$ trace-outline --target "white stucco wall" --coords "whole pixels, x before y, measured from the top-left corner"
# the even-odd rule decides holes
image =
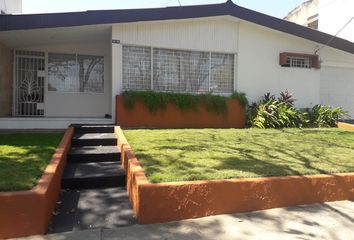
[[[238,32],[237,21],[234,19],[227,17],[213,17],[211,18],[185,20],[175,20],[152,22],[137,23],[117,24],[113,25],[112,33],[112,37],[121,41],[121,44],[128,44],[177,49],[189,49],[205,51],[211,51],[237,53]]]
[[[45,117],[99,117],[103,118],[106,114],[111,114],[111,69],[111,53],[110,44],[107,42],[98,42],[96,43],[75,43],[65,44],[45,45],[26,47],[29,50],[35,50],[55,53],[86,54],[90,54],[100,56],[104,56],[105,66],[105,72],[104,93],[65,93],[49,91],[46,91],[45,96]]]
[[[293,93],[296,99],[296,106],[301,108],[310,107],[320,102],[319,88],[320,84],[320,71],[316,69],[306,69],[281,67],[279,64],[279,53],[284,52],[295,52],[312,54],[315,48],[315,44],[297,37],[245,22],[240,23],[240,32],[238,62],[238,75],[237,82],[238,90],[246,93],[251,102],[256,101],[265,93],[269,92],[273,94],[277,94],[286,89]]]
[[[321,103],[326,105],[330,105],[334,107],[342,107],[344,110],[349,112],[352,119],[354,116],[354,68],[334,67],[323,67],[321,74]]]
[[[253,24],[245,22],[241,22],[239,29],[239,35],[238,72],[237,81],[238,91],[246,92],[251,102],[257,100],[260,96],[266,92],[270,92],[274,94],[286,89],[293,93],[296,99],[296,106],[300,108],[305,108],[312,107],[317,104],[323,104],[335,107],[340,107],[349,112],[350,118],[354,118],[354,55],[340,50],[328,47],[324,47],[318,52],[321,62],[321,69],[315,69],[287,68],[282,67],[278,64],[280,52],[296,52],[313,54],[320,44],[291,35],[269,29]]]
[[[340,107],[349,112],[349,118],[354,118],[354,54],[351,54],[328,47],[321,50],[322,61],[321,76],[320,92],[321,96],[321,104],[330,105],[334,107]]]

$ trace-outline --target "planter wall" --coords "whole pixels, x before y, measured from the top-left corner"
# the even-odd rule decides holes
[[[219,113],[208,112],[205,105],[202,103],[197,111],[189,110],[179,110],[174,103],[169,103],[165,109],[160,109],[155,112],[151,113],[147,107],[142,102],[138,101],[132,109],[127,109],[124,105],[123,96],[116,96],[116,125],[123,127],[135,127],[158,128],[242,128],[245,126],[246,118],[245,110],[237,100],[227,100],[227,112],[218,114]]]
[[[10,238],[19,237],[37,234],[42,234],[46,233],[50,220],[58,199],[61,187],[61,177],[66,164],[66,155],[70,148],[71,139],[75,130],[70,126],[65,133],[60,143],[52,157],[42,176],[35,187],[33,189],[26,191],[4,192],[0,192],[0,238]]]
[[[251,178],[223,180],[179,182],[169,183],[153,184],[149,182],[140,163],[133,152],[125,138],[121,129],[117,127],[116,132],[119,138],[119,145],[121,152],[122,164],[126,170],[127,178],[127,187],[131,202],[138,220],[142,224],[146,224],[164,222],[221,214],[235,213],[282,207],[331,201],[346,200],[354,200],[354,173],[324,175],[295,176],[279,177]]]
[[[337,125],[337,127],[341,129],[354,130],[354,124],[347,123],[343,122],[338,122]]]

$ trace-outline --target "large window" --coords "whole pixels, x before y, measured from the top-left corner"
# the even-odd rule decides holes
[[[67,92],[101,93],[104,93],[104,57],[99,56],[68,54],[49,53],[48,58],[48,91]]]
[[[233,90],[234,68],[234,54],[229,54],[179,50],[132,46],[123,46],[123,90],[153,90],[171,92],[180,92],[201,93],[205,92],[226,93],[231,93]]]

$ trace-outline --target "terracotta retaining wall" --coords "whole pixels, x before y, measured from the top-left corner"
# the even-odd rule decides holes
[[[137,217],[140,224],[157,223],[212,215],[243,212],[305,204],[309,204],[321,202],[343,200],[354,200],[354,173],[326,175],[292,176],[283,177],[251,178],[223,180],[181,182],[154,184],[150,183],[145,175],[143,168],[134,154],[125,138],[121,129],[116,126],[116,133],[119,138],[119,146],[122,152],[122,163],[127,172],[127,186],[130,199]]]
[[[337,125],[337,127],[341,129],[354,130],[354,124],[351,124],[342,122],[338,122]]]
[[[245,108],[236,100],[227,100],[227,113],[215,113],[207,111],[205,104],[202,104],[197,111],[189,110],[179,110],[176,105],[172,103],[168,104],[165,109],[160,109],[155,112],[151,113],[147,107],[140,101],[136,101],[135,105],[132,109],[128,109],[124,106],[123,97],[120,95],[116,97],[116,125],[123,127],[135,127],[158,128],[237,128],[242,128],[245,126],[246,118]]]
[[[35,187],[28,191],[0,192],[0,238],[11,238],[46,233],[48,225],[50,221],[52,213],[55,208],[57,200],[59,196],[61,185],[61,177],[66,164],[66,155],[70,148],[71,141],[74,131],[73,127],[69,127],[65,133],[61,141],[51,159],[42,176]]]

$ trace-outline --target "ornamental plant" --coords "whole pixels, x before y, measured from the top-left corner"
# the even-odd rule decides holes
[[[338,120],[343,118],[348,114],[340,108],[332,108],[329,106],[317,105],[312,108],[304,112],[297,110],[294,105],[295,99],[289,91],[286,90],[282,92],[281,91],[279,99],[269,93],[267,93],[257,102],[250,105],[247,112],[248,118],[248,127],[265,128],[286,128],[293,127],[291,128],[312,127],[335,127]]]
[[[298,127],[302,127],[302,119],[301,115],[295,108],[293,102],[295,101],[292,96],[288,91],[284,91],[278,99],[275,98],[275,96],[268,93],[265,94],[258,103],[253,103],[248,109],[248,124],[250,127],[265,128],[277,128]]]
[[[308,111],[308,116],[309,122],[311,127],[319,127],[317,128],[324,127],[336,127],[336,123],[340,120],[345,118],[348,114],[347,112],[340,108],[332,108],[329,106],[320,105],[316,105],[310,110],[312,111]]]

